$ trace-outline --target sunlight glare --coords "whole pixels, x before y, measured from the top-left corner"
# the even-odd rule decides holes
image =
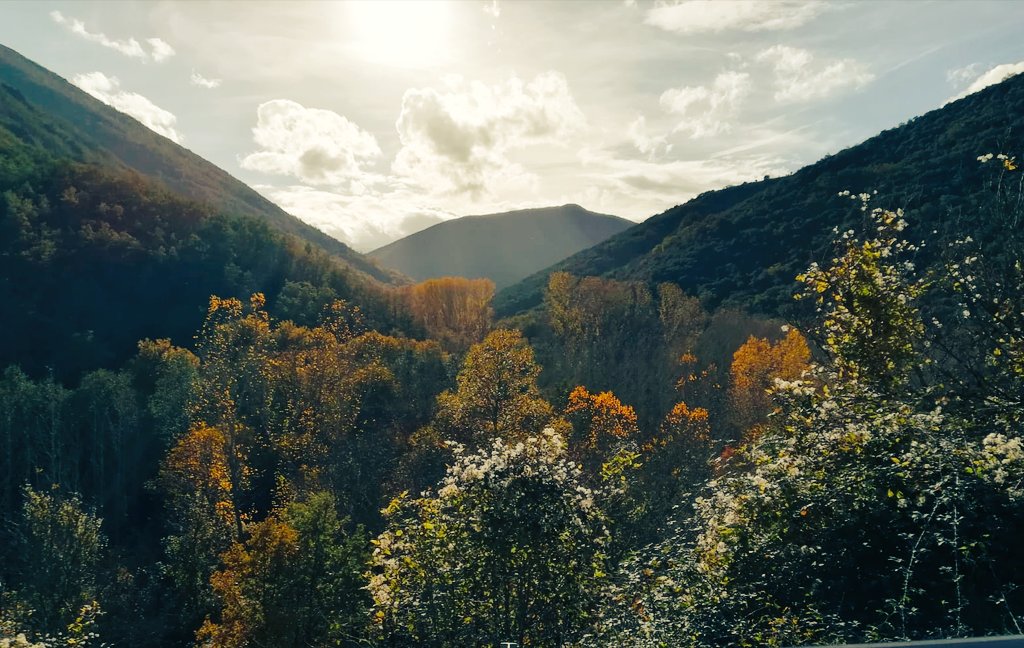
[[[449,2],[418,0],[380,0],[352,2],[347,4],[352,44],[360,57],[369,62],[401,68],[427,68],[447,61],[451,53],[450,37],[451,21],[451,7]]]

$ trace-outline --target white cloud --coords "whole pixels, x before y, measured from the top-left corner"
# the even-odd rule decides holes
[[[959,86],[968,82],[974,79],[978,76],[978,71],[981,67],[979,63],[975,62],[964,66],[947,70],[946,75],[947,82],[954,86]]]
[[[1002,64],[996,66],[977,77],[964,91],[949,99],[946,103],[958,100],[992,85],[999,83],[1018,74],[1024,73],[1024,60],[1016,63]]]
[[[731,126],[728,120],[733,117],[751,91],[752,87],[750,75],[745,72],[728,71],[718,74],[710,86],[687,86],[666,90],[660,97],[661,106],[667,111],[681,118],[673,131],[689,133],[692,138],[709,137],[730,131]]]
[[[865,65],[853,59],[839,59],[816,62],[812,53],[807,50],[783,45],[776,45],[758,53],[756,61],[770,63],[774,67],[775,85],[775,100],[781,102],[801,102],[827,98],[847,89],[860,88],[872,81],[874,76]]]
[[[175,50],[167,43],[158,37],[148,38],[147,40],[151,48],[150,56],[154,62],[161,62],[175,55]]]
[[[499,4],[498,0],[492,0],[489,2],[484,4],[483,9],[482,7],[483,12],[495,19],[499,18],[501,14],[501,8]]]
[[[243,168],[265,173],[292,176],[306,183],[324,185],[338,185],[348,181],[357,184],[366,177],[362,165],[382,155],[375,137],[339,114],[328,110],[307,108],[291,100],[278,99],[262,103],[257,110],[257,124],[252,130],[255,143],[261,148],[240,160]]]
[[[800,1],[793,0],[685,0],[673,2],[659,2],[646,13],[645,22],[664,30],[687,34],[705,32],[718,32],[733,30],[750,32],[792,29],[808,23],[825,9],[825,3],[815,0]]]
[[[195,86],[211,89],[217,88],[222,84],[222,80],[218,78],[208,78],[199,73],[192,71],[190,78],[190,83]]]
[[[49,15],[53,21],[65,27],[73,33],[87,40],[117,51],[126,56],[146,61],[161,62],[175,55],[175,50],[167,43],[161,39],[155,37],[145,40],[151,48],[147,51],[139,41],[134,38],[123,39],[119,40],[110,38],[103,33],[97,32],[90,32],[82,21],[74,18],[64,16],[60,11],[52,10]]]
[[[175,128],[176,116],[168,111],[157,106],[145,97],[139,94],[121,89],[119,80],[115,77],[109,77],[99,71],[90,73],[76,75],[70,82],[97,99],[134,118],[155,132],[179,143],[184,139]]]
[[[649,135],[645,117],[641,115],[631,122],[627,129],[627,135],[637,150],[653,159],[660,153],[667,153],[671,151],[672,145],[668,143],[665,135]]]
[[[457,78],[448,78],[447,89],[440,91],[430,88],[406,90],[403,98],[401,112],[396,124],[402,146],[393,163],[393,171],[411,179],[429,191],[481,195],[498,185],[522,184],[525,189],[535,181],[506,155],[511,151],[539,144],[559,143],[583,124],[584,118],[570,92],[564,76],[549,70],[526,83],[515,77],[502,84],[489,85],[479,82],[467,83]]]
[[[361,252],[367,252],[437,223],[455,217],[450,213],[424,203],[417,194],[399,189],[382,194],[350,195],[298,185],[279,187],[256,185],[256,189],[288,212]]]

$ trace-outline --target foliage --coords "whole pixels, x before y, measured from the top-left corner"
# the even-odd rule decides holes
[[[524,645],[564,645],[580,638],[594,614],[592,603],[605,577],[604,549],[609,539],[599,505],[604,493],[584,487],[579,467],[566,459],[564,440],[550,428],[538,436],[527,436],[513,445],[498,438],[489,446],[468,454],[456,448],[456,459],[435,492],[418,499],[398,498],[388,508],[389,528],[375,539],[368,585],[374,600],[374,619],[379,635],[391,645],[460,646],[465,645],[497,646],[500,641],[514,641]]]
[[[334,498],[328,493],[319,493],[302,503],[294,503],[248,528],[245,542],[235,542],[222,556],[224,567],[212,575],[213,589],[220,603],[219,621],[207,620],[197,634],[198,644],[206,646],[240,646],[333,645],[347,644],[361,629],[365,612],[362,573],[364,541],[359,533],[346,537],[336,513]]]
[[[54,634],[69,629],[84,606],[90,605],[95,600],[97,567],[106,541],[100,529],[100,519],[85,509],[78,497],[40,492],[25,486],[21,518],[15,533],[18,558],[14,581],[16,598],[33,612],[27,623],[40,635]]]

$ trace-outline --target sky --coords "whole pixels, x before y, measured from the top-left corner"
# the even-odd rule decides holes
[[[1024,2],[875,1],[569,1],[481,0],[348,2],[61,2],[0,0],[0,42],[228,171],[295,215],[365,252],[447,218],[569,203],[639,221],[708,190],[790,172],[1024,69]]]

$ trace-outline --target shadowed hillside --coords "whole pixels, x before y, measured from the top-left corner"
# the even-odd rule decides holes
[[[550,272],[567,271],[579,276],[595,275],[652,282],[673,282],[711,306],[731,302],[771,314],[791,303],[793,277],[811,261],[820,261],[829,248],[834,227],[842,229],[862,223],[862,214],[849,199],[836,197],[839,191],[878,192],[882,207],[903,207],[910,213],[910,239],[919,239],[935,230],[944,237],[966,233],[986,235],[986,221],[976,216],[960,216],[992,191],[980,180],[984,170],[976,157],[989,152],[1017,153],[1024,133],[1024,78],[1023,74],[940,108],[786,176],[708,192],[665,212],[501,291],[495,300],[498,314],[508,315],[538,306]]]
[[[102,103],[55,74],[0,44],[0,126],[26,145],[44,150],[51,156],[98,164],[111,169],[131,170],[160,183],[186,199],[207,203],[219,212],[260,217],[277,229],[317,245],[343,260],[357,270],[380,280],[389,281],[392,276],[343,243],[292,216],[228,173],[181,146],[153,132],[134,119]]]
[[[470,278],[491,278],[500,289],[566,257],[598,243],[634,224],[622,218],[589,212],[578,205],[570,204],[565,206],[524,210],[498,214],[466,217],[440,223],[373,251],[369,255],[387,266],[419,280],[445,276],[460,276]]]

